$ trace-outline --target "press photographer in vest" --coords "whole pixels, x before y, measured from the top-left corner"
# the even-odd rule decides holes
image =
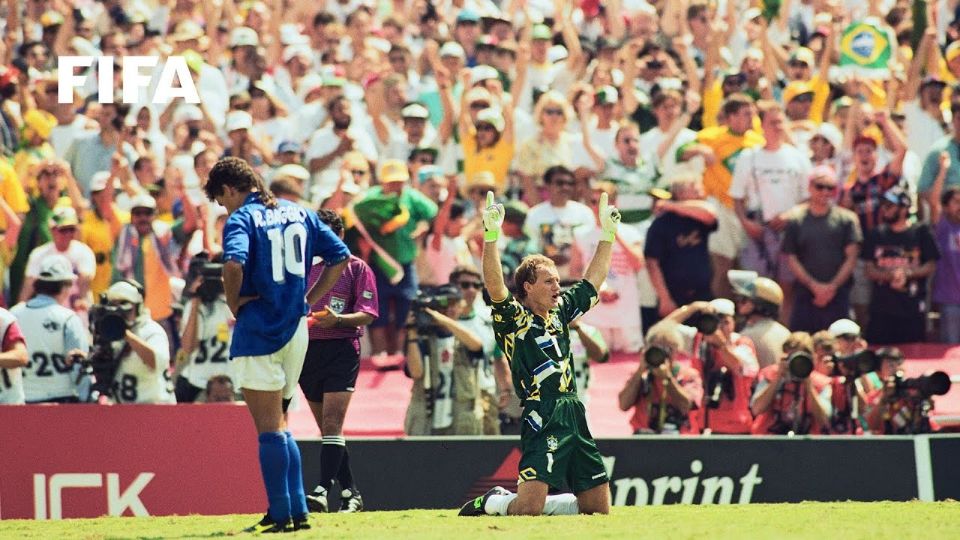
[[[143,288],[133,281],[122,280],[111,285],[105,294],[104,312],[96,307],[92,310],[94,342],[99,345],[91,355],[91,360],[95,366],[113,363],[116,369],[109,390],[110,397],[117,403],[173,403],[173,396],[168,392],[166,374],[170,362],[168,338],[162,326],[151,319],[150,310],[144,306]],[[121,316],[125,327],[119,330],[116,321],[117,316]],[[105,382],[98,380],[101,385]]]
[[[412,303],[406,326],[406,372],[414,381],[405,421],[405,434],[410,435],[482,435],[482,419],[483,415],[478,378],[479,366],[483,359],[483,343],[477,335],[455,319],[461,314],[461,291],[454,286],[447,285],[439,287],[422,288]]]
[[[781,360],[776,364],[761,369],[751,403],[751,408],[755,416],[751,432],[755,434],[793,434],[798,435],[827,433],[831,410],[832,391],[829,377],[814,370],[814,348],[811,336],[805,332],[793,332],[784,343]]]
[[[682,339],[676,322],[665,320],[653,326],[646,335],[646,346],[638,367],[619,394],[619,405],[622,411],[634,410],[630,420],[631,428],[635,434],[677,434],[695,434],[700,432],[699,406],[703,398],[703,388],[700,374],[689,365],[689,357],[682,349]]]
[[[691,366],[698,371],[703,382],[704,398],[700,406],[705,432],[724,434],[749,434],[753,420],[750,408],[751,389],[759,369],[756,354],[752,340],[735,332],[735,307],[732,301],[725,299],[716,299],[709,302],[698,301],[679,308],[665,318],[679,324],[678,329],[684,342],[684,351],[691,356]]]

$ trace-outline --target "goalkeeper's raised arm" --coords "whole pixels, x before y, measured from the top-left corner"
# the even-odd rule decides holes
[[[620,220],[619,210],[608,204],[608,193],[602,193],[600,198],[598,211],[602,235],[594,255],[584,274],[584,278],[592,284],[598,292],[609,272],[611,262],[612,250]]]
[[[499,303],[508,297],[508,289],[504,281],[497,243],[500,235],[504,217],[504,206],[495,202],[494,191],[488,191],[485,206],[482,216],[485,231],[482,258],[482,268],[484,283],[492,300]],[[610,258],[608,253],[606,260],[608,267]]]

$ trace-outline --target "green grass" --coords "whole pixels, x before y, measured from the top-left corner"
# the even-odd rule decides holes
[[[303,538],[370,538],[465,539],[470,538],[535,539],[580,538],[651,538],[675,540],[783,538],[899,540],[914,538],[926,540],[960,538],[960,502],[856,503],[848,502],[729,506],[672,506],[615,508],[610,516],[577,516],[526,518],[504,517],[458,518],[455,511],[424,510],[351,514],[328,514],[312,518],[313,529],[292,535]],[[41,522],[25,520],[0,521],[0,538],[98,539],[117,538],[215,538],[241,535],[239,531],[258,520],[260,516],[248,515],[206,516],[83,519]]]

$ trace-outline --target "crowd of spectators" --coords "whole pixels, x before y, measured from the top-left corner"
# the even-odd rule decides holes
[[[4,338],[0,360],[0,402],[17,402],[3,393],[22,377],[27,401],[78,400],[100,391],[137,403],[232,398],[227,357],[233,320],[218,295],[199,294],[205,279],[197,261],[217,260],[226,211],[202,196],[202,186],[217,158],[234,155],[251,163],[277,197],[340,213],[352,252],[369,263],[377,280],[379,315],[369,328],[371,362],[380,367],[403,366],[415,382],[407,424],[412,433],[493,433],[514,428],[518,412],[507,370],[487,333],[489,310],[483,303],[478,265],[483,239],[482,207],[488,190],[506,205],[500,254],[508,284],[522,257],[541,252],[555,262],[562,280],[579,280],[600,238],[596,206],[602,193],[623,213],[611,270],[597,306],[572,327],[578,388],[585,397],[591,361],[605,361],[611,352],[634,354],[641,364],[618,398],[637,432],[890,432],[895,392],[885,388],[902,354],[885,348],[875,373],[844,374],[833,361],[847,339],[879,346],[928,341],[960,343],[960,45],[960,7],[956,0],[663,0],[332,0],[320,3],[306,0],[9,0],[0,6],[5,22],[0,53],[0,257],[4,303],[20,321]],[[165,60],[183,57],[201,102],[152,102]],[[124,60],[135,55],[161,59],[135,104],[121,99]],[[130,361],[110,388],[84,388],[83,372],[107,350]],[[127,330],[112,341],[87,334],[96,305],[116,306],[127,320]],[[416,318],[418,290],[446,285],[459,295],[445,310],[426,310],[429,326]],[[65,95],[57,75],[59,57],[95,56],[92,67],[75,69],[86,82]],[[794,381],[788,362],[799,350],[814,359],[812,374]],[[847,61],[867,42],[873,47],[872,72]],[[116,95],[101,95],[101,67],[112,61]],[[48,372],[62,386],[36,395],[30,390]],[[705,334],[693,322],[706,313],[719,317],[719,327]],[[844,424],[834,416],[853,400],[856,422]],[[59,304],[54,324],[28,314]],[[649,349],[666,352],[668,361],[650,366]],[[419,340],[432,327],[442,343]]]

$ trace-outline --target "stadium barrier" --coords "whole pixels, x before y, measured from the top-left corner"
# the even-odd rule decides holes
[[[257,463],[255,431],[244,407],[231,405],[127,406],[0,406],[0,519],[54,519],[108,515],[145,515],[258,513],[267,508]],[[721,504],[856,500],[927,500],[960,499],[960,470],[954,464],[960,452],[959,435],[932,435],[916,437],[707,437],[658,437],[602,439],[597,442],[611,476],[612,499],[616,505],[675,504]],[[351,464],[368,509],[453,508],[496,485],[513,487],[520,456],[517,439],[506,437],[480,439],[476,438],[350,439]],[[320,440],[303,440],[304,473],[308,490],[319,478]]]

